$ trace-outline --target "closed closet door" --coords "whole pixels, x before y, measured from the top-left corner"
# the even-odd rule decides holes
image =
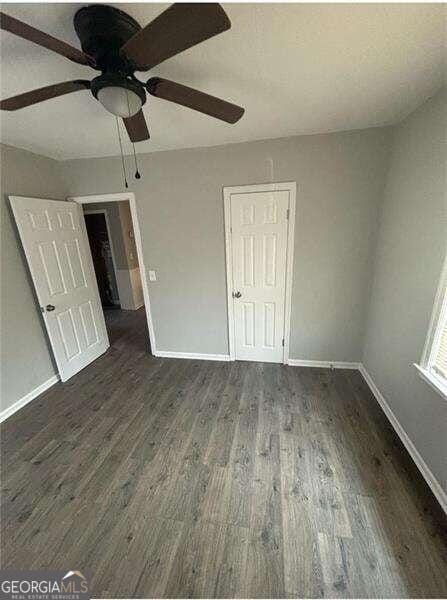
[[[235,359],[272,362],[282,362],[284,354],[284,331],[289,198],[289,191],[273,191],[271,192],[250,192],[231,195],[231,238],[232,256]]]

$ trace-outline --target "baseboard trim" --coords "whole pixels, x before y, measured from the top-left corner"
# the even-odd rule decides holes
[[[51,387],[60,380],[59,375],[54,375],[46,381],[37,387],[0,413],[0,423],[4,421],[15,413],[40,395]]]
[[[167,351],[158,350],[153,354],[158,357],[169,358],[174,358],[196,360],[223,361],[227,362],[231,360],[229,355],[219,354],[212,354],[190,353],[181,352]]]
[[[393,412],[385,398],[376,385],[364,365],[360,362],[359,370],[368,386],[390,422],[399,437],[432,491],[445,513],[447,514],[447,494],[442,487],[429,468]]]
[[[287,362],[288,366],[313,367],[320,368],[343,369],[349,369],[358,370],[360,367],[360,363],[356,362],[334,361],[323,361],[311,360],[291,359],[289,358]]]

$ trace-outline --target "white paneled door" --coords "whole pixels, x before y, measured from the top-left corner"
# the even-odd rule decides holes
[[[231,226],[232,280],[233,287],[232,295],[234,322],[234,350],[236,359],[271,362],[283,362],[284,354],[284,336],[289,202],[290,194],[288,190],[275,191],[251,191],[230,194]]]
[[[18,197],[9,197],[30,271],[61,379],[65,381],[106,351],[109,346],[109,342],[106,329],[90,252],[83,222],[80,206],[74,202]]]

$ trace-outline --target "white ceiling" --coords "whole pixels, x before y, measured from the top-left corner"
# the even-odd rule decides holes
[[[378,126],[398,121],[440,88],[445,77],[445,33],[446,4],[262,4],[223,4],[233,24],[230,30],[162,63],[146,76],[160,75],[194,87],[244,106],[247,112],[239,123],[230,125],[150,96],[144,109],[152,140],[136,144],[139,152],[213,145],[259,139]],[[1,113],[1,142],[60,159],[114,155],[119,152],[114,118],[85,90],[18,111]],[[92,78],[98,72],[75,64],[49,51],[1,31],[1,98],[53,83],[78,78]],[[72,24],[73,15],[81,4],[36,4],[3,4],[3,11],[74,45],[79,45]],[[144,25],[169,5],[148,3],[116,4]]]

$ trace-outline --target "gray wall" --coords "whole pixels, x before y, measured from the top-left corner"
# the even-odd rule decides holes
[[[377,231],[378,212],[382,196],[392,130],[387,127],[349,132],[288,138],[206,148],[148,154],[139,157],[142,180],[130,183],[136,196],[146,268],[157,270],[157,282],[150,284],[151,307],[154,321],[157,349],[184,352],[228,354],[228,346],[222,187],[232,185],[294,180],[298,183],[294,281],[292,303],[291,357],[304,359],[358,361],[362,351],[373,252]],[[67,161],[63,163],[64,176],[71,196],[117,192],[122,190],[119,158]]]
[[[1,272],[2,273],[0,322],[1,326],[1,396],[0,409],[3,410],[46,381],[56,372],[47,343],[42,320],[33,293],[25,262],[10,211],[7,195],[16,195],[61,199],[66,197],[66,190],[61,175],[60,164],[53,160],[1,144],[0,148],[1,168]]]
[[[447,403],[423,381],[419,378],[412,363],[420,361],[427,333],[437,287],[446,251],[447,235],[446,135],[447,129],[447,91],[445,90],[422,106],[398,127],[392,155],[378,237],[375,274],[364,351],[364,364],[401,424],[440,483],[447,491]]]

